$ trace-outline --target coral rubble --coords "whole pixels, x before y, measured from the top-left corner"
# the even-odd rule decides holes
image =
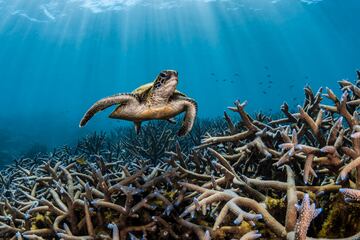
[[[140,136],[133,135],[124,131],[107,139],[106,134],[95,134],[80,141],[75,149],[65,147],[46,154],[40,154],[30,158],[19,159],[0,172],[0,239],[171,239],[321,239],[360,239],[360,196],[360,121],[357,110],[360,103],[360,89],[357,83],[341,80],[339,84],[343,95],[339,98],[327,87],[325,95],[321,87],[316,93],[309,86],[305,87],[305,101],[296,112],[291,112],[286,102],[280,107],[284,117],[275,119],[261,114],[252,117],[245,111],[246,103],[237,101],[228,109],[240,115],[240,121],[236,124],[226,112],[224,123],[214,122],[198,122],[187,138],[177,139],[171,126],[148,124]]]

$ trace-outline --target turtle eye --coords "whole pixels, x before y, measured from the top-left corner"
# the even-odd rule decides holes
[[[161,78],[166,78],[167,76],[168,75],[164,72],[162,72],[159,74]]]

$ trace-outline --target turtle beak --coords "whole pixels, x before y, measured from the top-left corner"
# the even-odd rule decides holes
[[[173,81],[175,81],[175,84],[178,84],[178,77],[174,75],[171,77],[172,82]]]
[[[177,81],[175,82],[178,82],[178,72],[176,71],[172,71],[171,75],[171,79],[172,78]]]

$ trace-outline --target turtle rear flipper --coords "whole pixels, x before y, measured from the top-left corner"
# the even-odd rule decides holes
[[[136,134],[140,134],[141,128],[141,123],[143,122],[134,122],[134,125]]]
[[[175,118],[170,118],[166,120],[168,121],[168,122],[172,124],[176,124],[177,122]]]

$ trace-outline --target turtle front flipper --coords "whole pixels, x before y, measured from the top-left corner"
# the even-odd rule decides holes
[[[133,94],[115,94],[117,95],[110,96],[102,99],[96,102],[85,114],[81,120],[79,126],[81,127],[85,126],[88,121],[98,112],[103,110],[111,106],[118,104],[124,104],[132,102],[134,102],[134,103],[138,101],[135,95]]]
[[[195,100],[189,98],[185,98],[182,100],[185,108],[185,116],[183,120],[182,125],[179,131],[178,132],[178,136],[183,136],[190,132],[194,124],[197,113],[197,104]]]

